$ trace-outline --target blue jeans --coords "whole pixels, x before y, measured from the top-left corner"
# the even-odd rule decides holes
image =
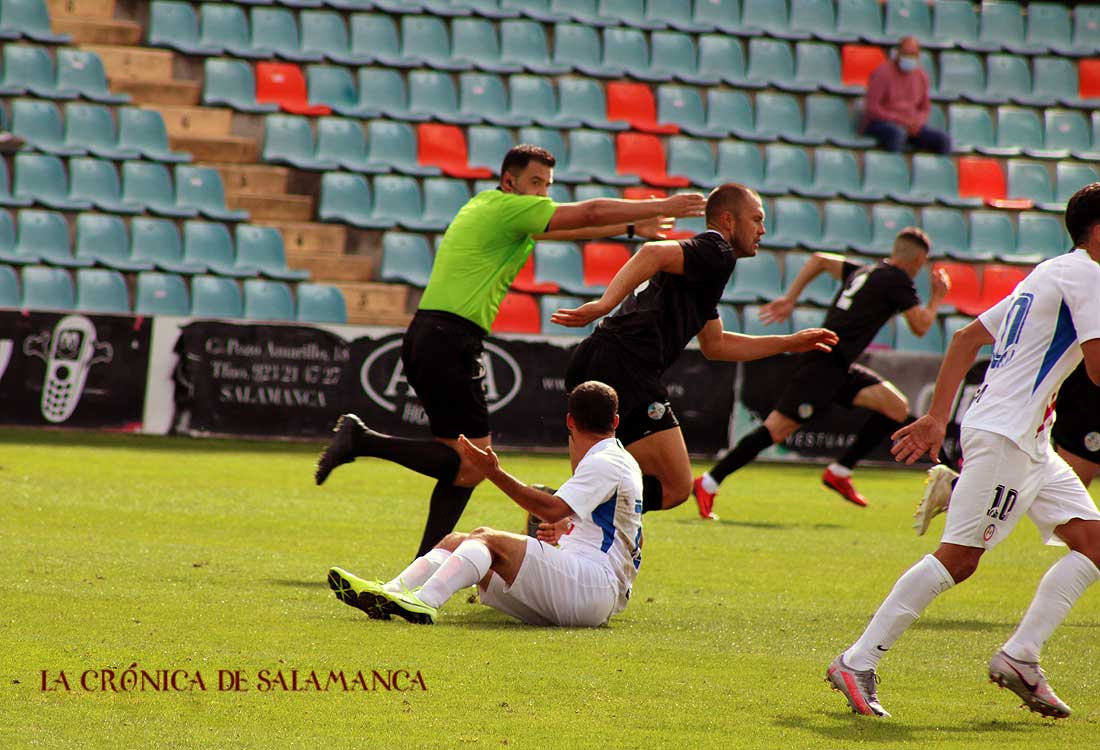
[[[873,120],[867,124],[864,130],[864,134],[875,138],[883,150],[895,152],[900,152],[908,144],[916,151],[928,151],[941,154],[950,154],[951,147],[950,136],[944,132],[925,125],[914,135],[909,135],[908,131],[902,126],[892,122],[883,120]]]

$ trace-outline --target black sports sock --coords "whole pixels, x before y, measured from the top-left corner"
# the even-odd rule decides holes
[[[435,440],[409,439],[394,437],[370,430],[365,434],[357,435],[356,448],[359,455],[376,457],[391,461],[411,470],[449,484],[453,481],[459,469],[460,459],[457,452],[445,444]]]
[[[760,427],[744,436],[729,453],[725,456],[708,472],[715,482],[720,483],[728,476],[752,461],[764,450],[773,444],[772,436],[766,427],[762,425]]]
[[[643,475],[643,514],[655,510],[661,510],[663,506],[663,490],[660,480],[656,476],[650,475]]]
[[[857,434],[856,439],[843,455],[836,461],[842,466],[851,469],[864,458],[892,433],[906,424],[914,421],[912,417],[907,417],[905,421],[899,422],[879,413],[872,413],[871,417],[866,421]]]
[[[430,500],[429,512],[417,557],[423,556],[439,543],[447,535],[454,530],[474,489],[452,485],[450,480],[438,482],[433,490]]]

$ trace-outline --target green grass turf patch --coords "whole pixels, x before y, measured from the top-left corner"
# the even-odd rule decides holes
[[[859,510],[820,486],[818,467],[752,466],[728,480],[717,502],[718,524],[698,521],[693,503],[646,517],[643,565],[630,607],[606,628],[585,631],[526,627],[457,594],[434,627],[372,621],[334,598],[325,583],[326,568],[336,564],[364,577],[390,577],[416,551],[431,482],[385,462],[363,460],[337,470],[324,488],[313,487],[311,473],[318,446],[6,430],[0,441],[0,748],[385,748],[588,747],[611,748],[1032,748],[1092,746],[1100,728],[1100,590],[1088,592],[1045,649],[1044,667],[1075,715],[1059,724],[1018,709],[1014,696],[985,682],[984,665],[1020,619],[1043,572],[1063,552],[1042,545],[1028,521],[984,560],[974,579],[940,597],[882,662],[880,696],[894,719],[856,717],[823,680],[825,666],[861,629],[898,576],[935,545],[942,518],[924,539],[910,531],[911,512],[923,488],[920,471],[863,469],[856,478],[871,507]],[[259,670],[289,674],[419,671],[428,690],[259,691]],[[124,670],[135,662],[138,669],[200,671],[206,691],[85,691],[78,682],[84,670]],[[481,525],[520,530],[523,512],[487,484],[475,492],[459,530]],[[505,455],[505,467],[528,481],[560,484],[570,473],[565,457]],[[218,692],[217,670],[240,670],[250,680],[248,692]],[[73,690],[53,682],[64,669]],[[47,670],[49,691],[42,692],[40,670]]]

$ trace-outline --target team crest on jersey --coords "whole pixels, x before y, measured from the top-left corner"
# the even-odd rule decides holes
[[[1084,445],[1089,452],[1095,452],[1100,451],[1100,432],[1093,431],[1086,434],[1084,438]]]
[[[808,420],[814,415],[814,406],[810,403],[801,403],[798,408],[798,414],[800,419],[804,421]]]
[[[995,524],[989,524],[985,529],[983,533],[983,539],[985,542],[989,542],[995,534],[996,528]]]
[[[667,410],[665,405],[660,402],[653,402],[648,406],[647,413],[649,418],[655,421],[662,419]]]

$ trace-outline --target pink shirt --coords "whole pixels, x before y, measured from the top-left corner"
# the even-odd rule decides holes
[[[910,73],[902,72],[893,60],[885,60],[871,74],[868,82],[861,130],[872,120],[884,120],[908,127],[912,125],[923,126],[927,120],[930,108],[928,75],[921,67]]]

